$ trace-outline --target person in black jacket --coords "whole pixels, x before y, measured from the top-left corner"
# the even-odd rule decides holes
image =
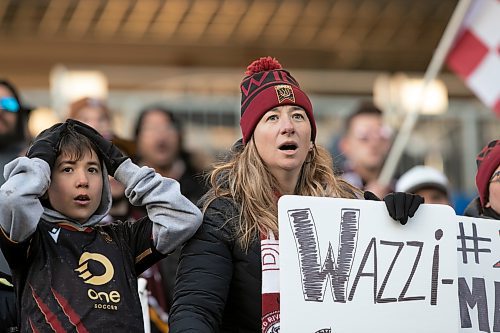
[[[479,153],[476,160],[477,164],[476,183],[479,196],[470,203],[466,208],[464,214],[466,216],[500,220],[500,140],[493,140],[486,145]]]
[[[21,100],[19,92],[11,82],[0,78],[0,187],[5,181],[3,174],[4,166],[17,157],[21,155],[26,148],[28,143],[27,122],[29,109]],[[2,252],[0,250],[0,332],[16,332],[15,327],[17,324],[15,294],[12,282],[11,272]]]
[[[234,145],[228,156],[214,168],[210,176],[211,190],[199,201],[203,207],[204,219],[201,227],[182,249],[174,293],[174,299],[169,318],[170,333],[187,332],[277,332],[279,328],[279,292],[273,283],[279,281],[277,276],[261,269],[261,244],[271,244],[277,251],[278,225],[278,198],[282,195],[289,194],[330,197],[359,198],[362,192],[334,175],[331,157],[325,149],[315,144],[316,128],[311,102],[294,78],[272,57],[258,59],[250,65],[241,85],[242,98],[240,123],[243,138]],[[400,193],[385,200],[394,218],[394,206],[408,202],[408,207],[398,219],[405,223],[423,200],[417,196]],[[375,197],[370,193],[366,195],[370,199]]]

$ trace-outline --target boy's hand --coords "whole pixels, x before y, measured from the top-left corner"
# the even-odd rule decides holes
[[[404,192],[395,192],[389,194],[385,196],[383,200],[385,203],[389,214],[393,219],[398,220],[401,224],[405,225],[407,222],[409,217],[413,217],[420,204],[424,203],[424,198],[418,195],[408,193]],[[364,195],[365,200],[370,200],[381,201],[378,197],[371,192],[365,190]]]
[[[116,170],[128,157],[123,154],[112,142],[107,140],[94,129],[91,127],[81,122],[71,119],[67,120],[68,125],[73,127],[76,131],[84,135],[92,141],[96,146],[110,175],[113,176]]]
[[[36,137],[27,151],[26,156],[30,158],[39,158],[47,162],[52,170],[53,165],[54,166],[57,154],[58,146],[60,140],[61,134],[67,127],[67,123],[58,123],[49,128],[44,130]]]

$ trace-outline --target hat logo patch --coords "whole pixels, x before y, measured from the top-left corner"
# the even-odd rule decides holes
[[[290,102],[295,103],[295,98],[293,90],[291,86],[289,85],[276,85],[275,88],[278,100],[278,103],[282,103],[283,101],[288,99]]]

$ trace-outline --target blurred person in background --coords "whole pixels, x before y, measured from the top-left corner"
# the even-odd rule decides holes
[[[112,116],[111,111],[103,101],[98,99],[88,97],[84,97],[75,101],[70,104],[68,112],[68,118],[80,121],[90,126],[99,132],[105,138],[112,141],[114,145],[118,147],[123,153],[133,159],[135,152],[135,146],[133,142],[119,137],[113,133],[112,122]],[[137,220],[146,215],[145,213],[134,216],[130,207],[128,200],[125,196],[125,186],[110,176],[109,178],[112,196],[112,206],[105,220],[113,221],[118,220],[124,221],[132,219]]]
[[[418,165],[405,172],[397,181],[395,187],[395,191],[400,192],[406,192],[416,194],[422,196],[424,199],[426,204],[443,204],[451,206],[450,197],[451,194],[449,180],[443,173],[434,168],[422,165]]]
[[[3,169],[6,164],[22,154],[28,144],[29,138],[27,130],[28,110],[21,102],[19,93],[12,83],[6,80],[0,79],[0,171],[1,169],[0,185],[4,184]]]
[[[179,120],[166,107],[159,105],[153,105],[141,110],[135,128],[135,140],[137,147],[136,156],[138,165],[153,167],[162,176],[175,179],[179,182],[181,193],[195,204],[207,190],[201,174],[202,170],[192,164],[192,156],[183,148],[182,128]],[[179,260],[180,249],[177,250],[144,273],[143,277],[147,277],[149,289],[152,293],[150,300],[150,311],[153,327],[161,331],[165,331],[168,319],[168,313],[172,303],[176,272]],[[157,307],[151,306],[153,302],[157,302]]]
[[[0,187],[5,181],[3,174],[4,166],[8,163],[21,155],[25,150],[28,143],[27,124],[28,110],[23,104],[20,99],[19,93],[13,84],[6,80],[0,79],[0,175]],[[5,259],[0,251],[0,330],[7,332],[12,328],[11,332],[16,332],[17,320],[16,297],[12,283],[11,272]]]
[[[363,102],[346,118],[344,127],[345,131],[339,142],[339,147],[346,160],[342,169],[343,173],[342,177],[354,186],[364,190],[371,191],[379,197],[382,197],[392,190],[392,186],[383,186],[377,181],[391,146],[392,136],[392,129],[384,123],[382,111],[373,104],[368,102]]]
[[[476,183],[478,193],[478,197],[469,204],[465,210],[464,215],[467,216],[500,220],[500,140],[494,140],[490,142],[481,150],[476,159],[477,166]]]
[[[97,131],[105,138],[109,140],[113,139],[112,128],[111,112],[104,102],[96,98],[84,97],[70,103],[69,107],[68,118],[78,120],[92,127]]]
[[[168,109],[160,105],[153,105],[142,110],[137,121],[135,129],[135,136],[137,147],[137,158],[139,163],[153,168],[163,176],[178,180],[181,186],[181,191],[187,198],[196,203],[206,191],[206,186],[201,176],[204,166],[196,166],[192,164],[193,156],[184,149],[181,123]]]

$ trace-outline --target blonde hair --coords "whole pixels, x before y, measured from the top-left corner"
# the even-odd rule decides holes
[[[212,201],[221,196],[233,199],[239,206],[239,223],[236,223],[236,238],[243,249],[248,250],[251,241],[260,233],[272,232],[278,235],[278,224],[277,191],[276,187],[277,181],[267,168],[258,153],[254,143],[251,139],[244,147],[237,150],[233,150],[231,155],[225,160],[216,164],[209,177],[211,188],[202,200],[203,212],[207,209]],[[334,175],[332,158],[325,148],[314,146],[303,165],[294,193],[298,195],[325,197],[356,198],[361,194],[360,190]]]

